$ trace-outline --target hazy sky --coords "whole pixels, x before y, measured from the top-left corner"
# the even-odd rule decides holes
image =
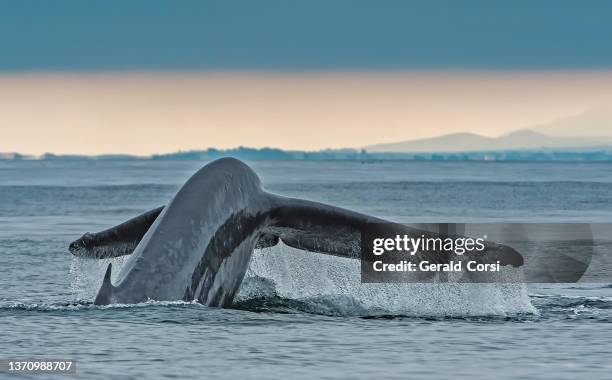
[[[28,153],[128,153],[145,154],[212,147],[225,148],[242,145],[256,147],[270,146],[291,149],[311,149],[357,147],[376,143],[391,142],[465,131],[494,136],[523,127],[544,123],[583,112],[590,107],[612,100],[612,71],[604,72],[442,72],[426,72],[269,74],[261,73],[191,73],[29,74],[0,76],[0,152],[14,151]]]
[[[213,147],[268,146],[292,149],[314,149],[348,147],[434,136],[452,132],[473,132],[493,136],[526,126],[549,122],[612,101],[612,2],[592,0],[578,1],[450,1],[364,1],[358,0],[264,1],[79,1],[75,0],[2,2],[0,22],[0,151],[74,153],[149,153]]]

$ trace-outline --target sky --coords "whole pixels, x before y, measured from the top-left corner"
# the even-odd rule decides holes
[[[434,136],[454,132],[470,132],[495,136],[523,127],[555,121],[612,101],[612,2],[602,1],[290,1],[57,1],[42,2],[26,1],[0,3],[0,152],[44,153],[122,153],[145,154],[212,147],[269,146],[290,149],[315,149],[348,147]]]
[[[117,0],[65,1],[23,1],[2,1],[0,16],[0,70],[100,70],[265,69],[272,70],[335,69],[490,69],[609,68],[612,64],[612,50],[608,47],[612,37],[612,2],[601,0],[571,0],[455,1],[451,0],[407,1],[320,0],[202,1]]]

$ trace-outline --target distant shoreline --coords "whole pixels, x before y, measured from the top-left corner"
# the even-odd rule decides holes
[[[551,161],[578,162],[605,162],[612,161],[612,147],[598,147],[575,149],[504,150],[493,151],[410,153],[370,152],[363,150],[348,149],[315,151],[288,151],[272,148],[252,148],[240,147],[232,149],[221,150],[212,148],[201,150],[139,156],[124,154],[113,154],[89,156],[85,155],[64,155],[47,153],[39,156],[16,153],[0,153],[0,161],[65,161],[88,160],[142,160],[165,161],[212,160],[223,157],[232,157],[249,161],[400,161],[485,161],[490,162],[535,161],[547,162]]]

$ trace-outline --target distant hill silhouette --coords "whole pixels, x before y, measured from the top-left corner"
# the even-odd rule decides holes
[[[583,136],[612,136],[612,103],[608,103],[593,107],[580,114],[564,118],[545,124],[530,126],[529,129],[545,134],[560,137],[565,137],[578,135]]]
[[[429,152],[463,152],[482,151],[552,149],[577,149],[612,146],[612,102],[593,107],[580,114],[564,118],[545,124],[535,125],[498,137],[487,137],[471,133],[455,133],[429,138],[371,145],[364,148],[370,152],[400,152],[404,153]]]
[[[280,149],[266,148],[261,149],[241,147],[233,149],[223,150],[211,148],[206,150],[179,152],[149,156],[111,155],[90,156],[80,155],[63,155],[47,154],[40,156],[32,156],[13,153],[0,153],[0,160],[20,161],[24,160],[67,161],[114,160],[140,160],[181,161],[185,160],[208,161],[223,157],[233,157],[248,161],[255,161],[260,160],[275,161],[308,160],[312,161],[333,160],[345,160],[362,161],[385,160],[430,161],[612,161],[612,147],[606,148],[591,148],[578,150],[566,149],[507,150],[459,152],[432,152],[410,153],[372,152],[351,149],[314,151],[285,151]]]
[[[612,137],[585,137],[581,136],[571,137],[554,137],[530,130],[521,130],[496,138],[492,138],[470,133],[456,133],[430,138],[383,144],[379,144],[363,147],[367,152],[385,152],[406,153],[429,152],[462,152],[485,151],[518,150],[526,150],[560,148],[564,149],[573,148],[584,148],[612,146]]]
[[[331,149],[316,151],[285,150],[276,148],[259,148],[239,147],[231,149],[221,149],[209,148],[204,150],[182,151],[143,157],[127,155],[101,155],[97,156],[75,155],[59,155],[48,153],[41,156],[33,156],[16,153],[0,153],[0,160],[193,160],[206,161],[224,157],[233,157],[244,160],[404,160],[453,161],[457,160],[490,161],[612,161],[612,104],[592,108],[581,114],[550,123],[516,131],[499,137],[488,137],[470,133],[456,133],[430,138],[366,146],[362,149]]]

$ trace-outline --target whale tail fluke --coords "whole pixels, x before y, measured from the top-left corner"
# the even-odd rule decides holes
[[[111,277],[112,265],[113,264],[109,263],[103,281],[102,285],[94,301],[94,305],[107,305],[111,303],[114,287],[111,282]]]
[[[362,254],[361,239],[362,235],[379,236],[404,235],[417,238],[422,236],[447,238],[452,235],[443,232],[426,230],[385,220],[333,206],[305,200],[284,197],[276,195],[271,195],[273,205],[271,218],[272,222],[265,230],[268,234],[278,236],[282,242],[291,247],[298,249],[347,258],[368,260],[372,257]],[[511,247],[493,242],[485,241],[485,252],[479,255],[476,261],[486,264],[499,262],[502,266],[522,267],[524,263],[523,255]],[[446,263],[450,258],[447,251],[440,249],[436,251],[427,251],[417,254],[416,259],[421,260],[426,260],[432,263]]]
[[[145,234],[160,214],[164,207],[162,206],[144,213],[133,218],[116,226],[100,232],[94,233],[87,233],[78,239],[69,244],[69,250],[73,255],[84,258],[105,259],[117,257],[131,254]]]
[[[417,236],[421,236],[426,231],[373,217],[348,210],[320,203],[268,194],[272,201],[271,216],[272,223],[265,227],[254,248],[265,248],[275,246],[280,241],[293,248],[337,256],[356,259],[361,258],[360,234],[366,231],[383,233],[392,230],[398,233]],[[144,213],[116,226],[97,233],[88,233],[70,244],[69,250],[74,255],[87,258],[105,259],[131,254],[145,234],[163,210],[163,206]],[[523,256],[510,247],[496,244],[487,244],[488,255],[480,259],[484,262],[494,262],[499,259],[502,265],[523,266]],[[103,295],[104,286],[108,287],[108,298],[112,295],[112,286],[109,279],[104,283],[99,295]]]

